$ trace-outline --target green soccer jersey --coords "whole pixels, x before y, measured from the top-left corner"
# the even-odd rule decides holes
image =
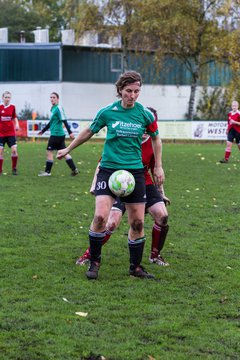
[[[140,104],[136,102],[133,108],[122,108],[121,100],[105,107],[98,112],[90,127],[93,133],[97,133],[102,128],[106,126],[107,128],[107,133],[100,165],[105,168],[118,169],[138,169],[143,168],[141,150],[142,135],[146,130],[152,137],[158,134],[157,124],[152,113]]]
[[[51,109],[50,125],[50,129],[51,135],[56,136],[64,136],[65,134],[63,127],[63,121],[67,120],[66,119],[66,116],[64,110],[61,106],[57,105],[53,105]]]

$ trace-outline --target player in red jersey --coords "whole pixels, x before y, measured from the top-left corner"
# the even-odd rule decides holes
[[[234,140],[235,140],[239,150],[240,150],[240,113],[238,109],[239,105],[238,101],[233,101],[231,106],[232,108],[228,115],[228,124],[226,132],[227,136],[227,143],[225,151],[225,156],[223,160],[220,160],[220,163],[228,163],[232,151],[232,147]]]
[[[154,184],[152,178],[153,171],[155,163],[150,135],[144,134],[142,144],[142,159],[144,167],[144,172],[146,187],[146,213],[148,213],[152,216],[154,223],[152,230],[152,237],[151,252],[149,260],[152,263],[163,266],[169,266],[169,264],[161,255],[161,250],[163,249],[169,228],[168,223],[168,214],[166,204],[170,204],[170,200],[164,194],[163,186],[158,190]],[[114,231],[119,226],[122,217],[125,212],[125,205],[117,198],[115,203],[114,203],[109,216],[106,228],[106,234],[103,241],[103,245],[108,241]],[[89,262],[90,256],[90,249],[88,248],[85,252],[76,262],[77,265],[83,265]],[[97,167],[90,191],[94,195],[94,191],[96,179],[96,174],[98,171],[98,167]],[[154,114],[157,120],[157,114],[154,108],[149,108]]]
[[[10,104],[11,98],[11,94],[9,91],[5,91],[2,96],[3,103],[0,106],[0,175],[2,175],[2,171],[4,158],[4,147],[6,142],[9,148],[11,148],[12,168],[12,174],[17,176],[17,165],[18,157],[16,137],[16,132],[19,128],[19,124],[18,119],[16,114],[16,110],[14,105]]]

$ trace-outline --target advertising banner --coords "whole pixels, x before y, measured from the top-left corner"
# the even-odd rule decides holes
[[[182,121],[158,121],[159,132],[162,139],[191,139],[192,134],[191,123],[192,122]]]
[[[50,135],[50,130],[48,130],[42,135],[38,135],[38,132],[42,130],[47,124],[50,120],[28,120],[27,123],[27,136],[29,137],[38,138],[36,137],[43,138],[48,138]],[[84,128],[91,123],[87,120],[85,121],[80,121],[78,120],[74,121],[68,120],[68,125],[69,123],[70,128],[74,135],[76,137],[83,128]],[[95,138],[102,138],[104,139],[106,135],[106,128],[104,128],[97,134],[92,137]],[[65,127],[64,126],[65,135],[66,133],[66,138],[70,138],[67,131]]]
[[[221,121],[193,121],[192,123],[191,121],[192,127],[192,134],[191,138],[193,139],[200,140],[226,140],[226,134],[227,122]]]
[[[175,139],[198,140],[226,140],[226,134],[227,122],[225,121],[158,121],[159,132],[162,139]],[[20,120],[20,129],[17,134],[18,137],[43,138],[48,138],[50,135],[50,130],[46,131],[43,135],[38,135],[38,132],[42,130],[50,120]],[[89,125],[92,122],[89,120],[69,120],[68,122],[71,129],[73,133],[76,137],[82,129]],[[107,130],[105,127],[99,133],[94,135],[93,138],[105,139]],[[64,130],[67,138],[69,137],[67,131],[64,126]]]

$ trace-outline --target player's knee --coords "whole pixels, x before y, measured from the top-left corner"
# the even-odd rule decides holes
[[[143,225],[144,225],[142,220],[137,219],[132,222],[131,223],[131,227],[134,232],[139,232],[139,233],[143,231]]]
[[[155,223],[159,226],[162,227],[167,226],[168,222],[168,214],[158,214],[158,216],[155,216],[154,219]]]
[[[160,224],[158,225],[162,226],[166,226],[168,223],[168,215],[163,215],[165,216],[162,216],[160,220]]]
[[[116,229],[117,225],[116,222],[112,221],[114,222],[112,222],[108,224],[107,225],[107,229],[111,232],[112,232]]]
[[[94,221],[93,219],[95,225],[99,228],[105,227],[106,223],[106,218],[105,220],[104,216],[100,215],[95,215],[94,217]]]

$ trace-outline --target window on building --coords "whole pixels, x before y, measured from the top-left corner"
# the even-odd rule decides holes
[[[114,72],[119,72],[119,71],[121,72],[123,68],[123,58],[122,53],[112,53],[111,56],[111,71]]]

